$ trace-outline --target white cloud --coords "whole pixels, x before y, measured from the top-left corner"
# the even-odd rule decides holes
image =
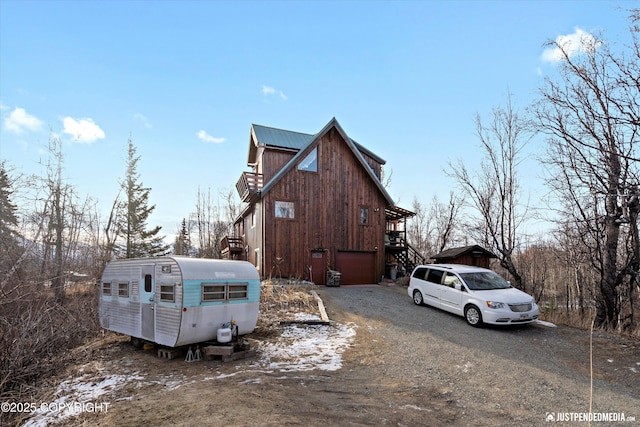
[[[133,116],[133,118],[134,120],[139,122],[148,129],[150,129],[153,127],[152,126],[147,117],[139,113],[135,113]]]
[[[287,100],[287,96],[281,91],[277,90],[271,86],[263,85],[262,88],[262,94],[265,96],[272,96],[270,95],[278,96],[283,100]]]
[[[544,50],[542,56],[542,60],[546,62],[558,62],[564,59],[563,49],[569,57],[572,57],[585,52],[589,52],[598,47],[597,39],[591,34],[586,32],[579,28],[576,28],[573,34],[561,35],[557,37],[554,44],[550,47]]]
[[[201,140],[208,143],[213,143],[218,144],[222,143],[227,139],[223,138],[214,137],[210,135],[205,131],[201,130],[197,132],[197,137]]]
[[[90,118],[79,119],[77,120],[71,117],[65,117],[63,120],[63,127],[64,125],[63,133],[71,135],[75,141],[82,143],[91,143],[97,140],[106,138],[103,130]]]
[[[6,129],[17,134],[21,134],[28,131],[33,132],[38,131],[42,127],[43,123],[42,121],[34,116],[27,113],[25,109],[16,107],[9,115],[4,118],[4,124]]]

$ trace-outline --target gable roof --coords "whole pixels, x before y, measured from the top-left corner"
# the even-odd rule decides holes
[[[315,135],[297,132],[274,128],[256,124],[252,124],[248,161],[249,165],[255,164],[257,160],[257,148],[261,146],[268,147],[290,151],[299,151],[304,149],[312,143],[322,131]],[[386,161],[347,136],[348,140],[350,140],[361,153],[364,153],[379,163],[385,165]]]
[[[334,116],[321,131],[311,137],[313,138],[292,158],[265,184],[260,192],[262,196],[269,191],[272,187],[310,151],[312,147],[316,146],[321,139],[331,128],[335,128],[344,140],[355,156],[358,161],[366,171],[368,175],[385,198],[389,205],[394,205],[393,200],[371,168],[364,158],[361,151],[353,140],[348,137]],[[291,143],[302,137],[301,134],[293,132],[297,135],[290,135],[287,141]],[[284,132],[289,132],[275,129],[275,133],[273,128],[266,128],[271,129],[262,135],[275,135],[277,131]],[[252,128],[257,126],[253,124]]]
[[[472,245],[461,247],[448,249],[441,252],[431,257],[432,259],[441,260],[445,260],[452,259],[467,253],[472,253],[486,256],[490,258],[497,258],[497,256],[488,250],[478,245]]]

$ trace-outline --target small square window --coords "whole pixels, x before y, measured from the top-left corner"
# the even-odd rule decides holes
[[[225,286],[223,285],[204,284],[202,294],[202,301],[217,301],[225,299]]]
[[[129,295],[129,283],[127,282],[122,282],[118,283],[118,296],[121,297],[128,297]]]
[[[242,284],[233,284],[228,286],[228,300],[248,299],[248,283]]]
[[[278,218],[294,219],[295,215],[294,202],[275,201],[275,217]]]
[[[174,285],[161,285],[160,288],[160,301],[165,302],[174,302],[175,298],[174,293]]]
[[[111,295],[111,283],[109,282],[103,282],[102,285],[102,294],[105,295]]]

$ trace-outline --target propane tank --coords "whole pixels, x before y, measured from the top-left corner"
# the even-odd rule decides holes
[[[222,325],[222,327],[217,330],[217,341],[220,343],[227,343],[231,342],[232,338],[232,332],[231,325],[230,323],[226,323]]]
[[[217,341],[220,343],[228,343],[232,340],[232,335],[231,328],[227,327],[222,327],[224,328],[219,328],[217,331]]]

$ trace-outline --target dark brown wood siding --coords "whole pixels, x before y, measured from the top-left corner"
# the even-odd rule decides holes
[[[364,153],[362,153],[363,156],[365,160],[369,165],[374,172],[374,174],[379,178],[377,179],[381,179],[381,177],[382,165],[377,161],[371,157]]]
[[[375,271],[372,277],[381,277],[384,265],[385,199],[353,152],[349,148],[336,129],[332,127],[318,143],[318,172],[299,171],[295,166],[267,192],[262,201],[264,209],[264,268],[263,275],[276,274],[306,278],[311,250],[322,248],[327,250],[329,268],[335,268],[337,251],[375,251]],[[295,219],[275,218],[275,201],[293,202],[295,207]],[[360,224],[360,208],[368,209],[368,224]]]
[[[296,154],[295,152],[278,150],[268,149],[263,153],[259,170],[263,175],[265,184]]]

